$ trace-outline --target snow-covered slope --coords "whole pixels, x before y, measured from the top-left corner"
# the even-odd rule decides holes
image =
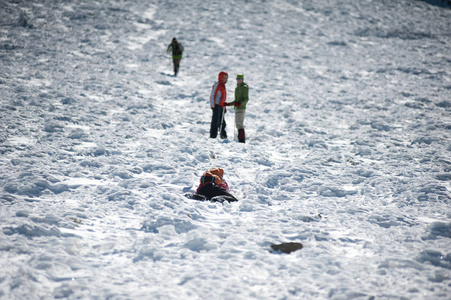
[[[451,142],[451,10],[415,0],[374,1],[328,0],[173,1],[121,0],[42,1],[5,0],[0,3],[0,299],[51,299],[55,298],[136,299],[448,299],[451,292]],[[220,71],[229,71],[228,94],[232,101],[236,74],[243,72],[251,92],[245,121],[247,144],[238,143],[233,129],[234,112],[231,108],[226,115],[229,140],[209,139],[210,112],[208,101],[210,90]],[[232,193],[241,200],[237,203],[204,203],[186,199],[183,194],[195,191],[201,173],[214,166],[223,168]],[[178,78],[172,75],[172,62],[165,50],[174,36],[186,49]],[[271,253],[270,244],[299,241],[305,248],[290,254]]]

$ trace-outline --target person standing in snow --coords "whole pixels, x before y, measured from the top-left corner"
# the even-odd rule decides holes
[[[221,139],[227,139],[227,134],[225,130],[226,124],[224,117],[226,111],[225,107],[226,99],[226,89],[225,85],[228,79],[228,72],[221,71],[218,76],[218,81],[214,83],[210,96],[210,106],[212,110],[212,116],[210,130],[210,138],[216,138],[219,130]]]
[[[224,170],[220,168],[211,168],[202,175],[200,182],[195,194],[186,194],[187,197],[193,199],[203,201],[209,200],[215,202],[234,202],[238,201],[230,192],[227,182],[223,178]]]
[[[167,53],[169,53],[171,50],[172,48],[172,55],[174,71],[174,76],[178,76],[177,75],[179,68],[180,62],[182,58],[182,54],[184,50],[184,49],[181,43],[179,43],[175,37],[172,40],[171,44],[169,45],[167,49]]]
[[[248,85],[244,81],[244,74],[237,74],[236,81],[237,79],[237,86],[235,90],[235,101],[225,104],[228,106],[235,106],[235,121],[236,127],[238,131],[238,139],[240,143],[245,143],[244,117],[245,115],[246,105],[249,100],[248,89],[249,91]]]

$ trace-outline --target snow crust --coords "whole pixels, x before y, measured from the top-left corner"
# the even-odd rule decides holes
[[[451,291],[451,117],[451,9],[413,0],[374,1],[252,0],[247,1],[103,0],[93,1],[5,0],[0,5],[0,299],[450,299]],[[221,70],[229,72],[228,96],[233,101],[234,75],[243,72],[251,92],[245,120],[247,144],[238,143],[233,127],[234,109],[227,110],[229,140],[209,139],[210,112],[208,101],[210,90]],[[206,203],[185,199],[184,193],[195,191],[200,175],[211,166],[223,168],[232,193],[241,201],[234,203]],[[164,51],[174,36],[186,48],[178,77],[173,77],[171,59]],[[303,249],[289,254],[272,253],[269,246],[285,242],[303,243]]]

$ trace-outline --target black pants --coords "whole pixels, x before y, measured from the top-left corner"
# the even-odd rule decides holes
[[[221,138],[223,139],[227,138],[227,134],[225,130],[226,126],[226,124],[224,116],[224,110],[222,106],[216,105],[214,109],[213,108],[213,113],[211,122],[210,133],[210,138],[216,138],[219,130],[221,130],[220,135]],[[222,127],[221,124],[221,119],[222,121]]]
[[[181,58],[173,58],[174,74],[176,76],[178,72],[180,64]]]
[[[226,201],[230,202],[234,202],[238,201],[235,197],[224,189],[218,186],[211,183],[210,183],[203,186],[198,190],[196,194],[191,194],[186,197],[193,199],[203,201],[209,200],[215,202],[222,202]]]

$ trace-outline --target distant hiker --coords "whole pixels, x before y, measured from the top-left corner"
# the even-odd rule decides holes
[[[235,109],[235,124],[238,131],[238,138],[240,143],[245,143],[244,117],[245,115],[246,105],[249,100],[248,91],[249,90],[248,86],[244,81],[244,74],[237,74],[236,81],[237,79],[237,86],[235,89],[235,101],[225,104],[228,106],[234,105]]]
[[[224,171],[220,168],[211,168],[202,175],[199,186],[195,194],[186,194],[187,197],[193,199],[203,201],[209,200],[215,202],[234,202],[238,201],[231,193],[230,195],[228,184],[223,178]]]
[[[226,111],[225,107],[226,99],[226,89],[225,85],[228,79],[228,73],[221,71],[218,76],[218,81],[213,85],[210,97],[210,106],[213,112],[212,117],[210,131],[210,138],[216,138],[219,130],[221,139],[227,139],[227,134],[225,130],[226,124],[224,117]]]
[[[175,37],[172,40],[171,44],[169,45],[167,49],[167,53],[169,53],[171,50],[172,48],[172,55],[174,71],[174,76],[178,76],[177,75],[179,68],[180,62],[182,58],[182,54],[184,50],[184,49],[181,43],[179,43]]]

